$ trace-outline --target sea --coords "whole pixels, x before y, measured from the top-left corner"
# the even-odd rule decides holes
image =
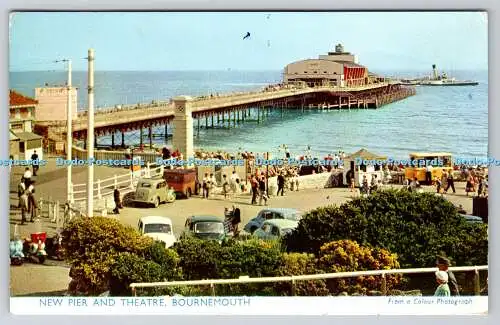
[[[348,154],[364,148],[371,152],[397,159],[406,159],[410,152],[449,152],[458,158],[488,157],[488,71],[448,71],[449,76],[461,80],[474,80],[480,83],[476,86],[438,87],[418,86],[416,95],[377,109],[329,111],[307,110],[287,110],[282,118],[280,111],[273,112],[263,123],[247,123],[231,129],[202,129],[194,139],[194,147],[209,150],[268,152],[279,156],[281,146],[286,145],[293,155],[301,155],[308,146],[313,154],[322,156],[342,151]],[[138,103],[149,103],[154,100],[161,101],[180,95],[196,96],[260,90],[267,85],[282,82],[282,71],[96,71],[95,76],[95,108]],[[10,72],[9,87],[29,96],[34,96],[34,88],[49,85],[63,85],[67,76],[65,71],[34,71],[30,72]],[[78,87],[78,110],[87,110],[87,72],[75,71],[72,77],[73,85]],[[391,76],[421,76],[429,73],[424,71],[374,71],[380,75]],[[138,143],[138,132],[128,132],[125,141]],[[99,144],[111,144],[110,136],[99,137]],[[171,138],[165,143],[164,139],[158,138],[153,141],[158,145],[170,145]],[[163,132],[163,126],[153,132]],[[118,135],[116,142],[121,141]]]

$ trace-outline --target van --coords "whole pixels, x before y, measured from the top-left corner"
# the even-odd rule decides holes
[[[197,190],[196,186],[197,182],[197,174],[196,169],[166,169],[163,176],[170,188],[174,190],[177,195],[181,195],[187,198],[194,194],[197,194]]]

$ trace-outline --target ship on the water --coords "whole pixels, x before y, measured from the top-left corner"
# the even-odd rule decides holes
[[[463,81],[461,80],[457,80],[454,78],[449,78],[446,73],[439,74],[434,63],[432,66],[433,71],[432,75],[424,78],[405,79],[401,79],[399,83],[406,85],[411,85],[434,86],[474,86],[480,84],[476,81],[468,80]]]

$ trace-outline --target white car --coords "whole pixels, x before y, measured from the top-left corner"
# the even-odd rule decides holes
[[[138,225],[138,229],[141,234],[147,236],[164,243],[166,248],[173,246],[176,241],[173,231],[172,222],[170,218],[158,216],[148,216],[140,218]]]

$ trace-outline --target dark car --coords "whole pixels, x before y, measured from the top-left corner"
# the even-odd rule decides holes
[[[191,216],[187,218],[185,225],[185,229],[181,237],[181,238],[190,236],[201,239],[206,240],[216,240],[221,242],[228,237],[228,235],[225,230],[223,218],[215,216],[203,215],[205,216]]]

